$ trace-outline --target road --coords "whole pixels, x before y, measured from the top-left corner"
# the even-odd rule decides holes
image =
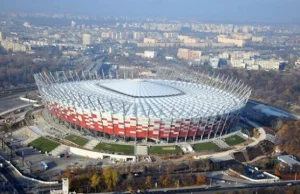
[[[22,92],[8,96],[4,98],[0,98],[0,113],[9,109],[10,109],[24,105],[28,104],[28,102],[25,102],[20,100],[20,96],[24,95],[29,92],[31,91],[26,91],[28,92]]]
[[[183,194],[188,193],[190,194],[191,193],[195,194],[200,193],[214,193],[218,191],[230,191],[235,190],[254,189],[264,188],[273,187],[281,187],[279,188],[287,187],[287,185],[288,183],[292,183],[294,185],[300,185],[300,181],[295,182],[291,181],[291,182],[284,182],[268,183],[256,184],[246,185],[242,186],[233,184],[234,185],[226,186],[227,185],[222,186],[218,185],[219,186],[205,187],[201,186],[201,187],[178,188],[160,189],[156,189],[150,190],[146,193],[158,193],[156,194],[163,193],[179,193]]]
[[[21,194],[25,192],[23,188],[20,184],[20,179],[22,178],[15,173],[13,173],[14,170],[5,162],[6,161],[0,158],[0,162],[4,164],[3,168],[1,168],[1,173],[4,175],[11,185],[13,185],[17,192]]]

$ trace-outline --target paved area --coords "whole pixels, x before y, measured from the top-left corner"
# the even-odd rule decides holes
[[[247,145],[247,147],[251,147],[256,145],[260,142],[266,139],[266,134],[264,129],[258,124],[254,122],[247,119],[246,121],[251,125],[259,130],[260,134],[260,135],[257,139],[253,138],[253,142]],[[244,146],[236,146],[236,148],[234,149],[229,150],[224,152],[208,154],[199,156],[194,156],[195,159],[200,159],[213,157],[222,157],[230,155],[235,152],[240,151],[238,150],[244,149]]]
[[[146,156],[148,155],[148,147],[146,146],[141,146],[137,145],[135,148],[135,155],[139,155]]]
[[[69,150],[69,146],[67,146],[62,144],[60,145],[50,152],[50,153],[52,156],[61,157],[59,156],[65,153]]]
[[[248,140],[249,139],[249,137],[246,137],[246,135],[242,133],[241,131],[237,132],[236,135],[238,135],[240,137],[243,138],[243,139]],[[248,136],[248,135],[247,136]]]
[[[101,142],[97,140],[91,140],[83,146],[85,147],[83,148],[86,148],[92,150]]]
[[[42,153],[36,149],[29,147],[23,147],[24,140],[29,142],[29,138],[26,133],[27,129],[25,127],[15,131],[10,137],[5,138],[7,142],[13,139],[13,144],[14,150],[16,154],[14,154],[13,159],[17,165],[22,171],[23,173],[31,175],[42,178],[46,180],[51,180],[59,179],[59,176],[63,170],[64,170],[68,167],[82,167],[92,165],[111,165],[112,163],[107,159],[102,160],[73,155],[69,155],[69,157],[58,158],[57,155],[60,155],[60,153],[64,153],[68,146],[64,145],[60,146],[52,151],[53,156]],[[46,162],[49,168],[45,170],[41,167],[41,161]],[[8,158],[10,155],[10,151],[1,151],[1,155],[5,155]],[[23,162],[22,156],[25,158]]]
[[[0,116],[2,112],[5,111],[6,111],[10,109],[14,109],[13,108],[28,104],[29,103],[20,100],[20,96],[25,94],[28,92],[22,92],[24,93],[19,93],[15,95],[10,96],[3,98],[0,99]]]
[[[27,145],[31,142],[40,137],[40,136],[35,133],[32,131],[26,126],[21,128],[20,129],[13,132],[12,134],[12,138],[19,141],[17,142],[22,145]]]
[[[274,143],[275,143],[276,136],[275,138],[275,136],[270,134],[266,134],[266,139],[271,142]]]
[[[184,145],[180,145],[181,150],[185,153],[194,153],[195,152],[192,146],[188,144]]]
[[[222,149],[227,149],[231,147],[222,140],[224,139],[217,139],[212,142],[214,143],[220,147]]]

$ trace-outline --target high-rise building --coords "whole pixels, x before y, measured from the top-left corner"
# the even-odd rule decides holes
[[[90,45],[91,43],[91,35],[89,34],[83,34],[82,39],[83,46],[84,45]]]
[[[76,22],[75,21],[71,21],[71,28],[75,28],[76,26]]]
[[[3,34],[4,33],[0,32],[0,41],[2,41],[4,39]]]

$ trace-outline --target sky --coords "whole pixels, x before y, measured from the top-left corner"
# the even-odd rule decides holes
[[[288,23],[300,23],[300,0],[0,0],[0,12],[17,12],[34,13],[38,12],[53,13],[61,13],[80,14],[96,16],[118,16],[141,17],[165,17],[179,19],[195,19],[201,21],[211,21],[222,22],[226,21],[235,22],[265,22]]]

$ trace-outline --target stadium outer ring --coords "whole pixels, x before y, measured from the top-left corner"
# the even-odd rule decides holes
[[[167,118],[141,118],[137,116],[128,116],[117,114],[113,114],[113,111],[105,111],[99,101],[99,105],[103,109],[87,108],[84,101],[88,101],[93,106],[89,96],[84,100],[81,93],[68,93],[59,86],[66,83],[73,83],[86,82],[89,80],[105,80],[105,76],[98,76],[97,73],[83,72],[79,76],[77,72],[69,71],[68,75],[64,72],[56,72],[56,74],[45,74],[40,73],[34,75],[43,103],[50,114],[58,118],[82,129],[86,129],[98,134],[107,135],[111,137],[119,136],[127,140],[132,139],[136,141],[141,139],[150,140],[164,140],[167,142],[180,142],[189,140],[198,141],[219,137],[228,133],[230,129],[236,125],[241,111],[247,102],[251,93],[251,89],[239,81],[224,77],[207,75],[203,73],[191,73],[188,79],[184,74],[180,74],[169,76],[167,80],[179,80],[182,82],[198,84],[229,93],[238,99],[237,106],[234,110],[221,113],[220,111],[212,115],[205,115],[205,117]],[[72,103],[65,101],[73,99]],[[110,100],[110,103],[113,110],[113,107]],[[197,76],[196,79],[192,76]],[[126,78],[124,73],[124,80]]]

